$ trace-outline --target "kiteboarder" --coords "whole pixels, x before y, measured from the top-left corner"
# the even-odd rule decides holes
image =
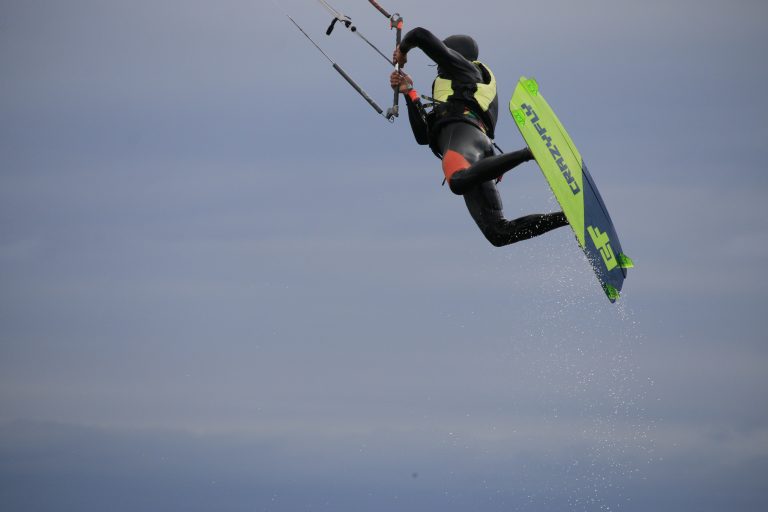
[[[401,68],[406,64],[408,51],[417,47],[437,64],[437,77],[432,85],[431,110],[422,102],[410,76],[401,71],[395,71],[390,76],[390,85],[405,95],[410,124],[417,143],[429,146],[442,163],[445,179],[453,193],[463,196],[470,214],[488,241],[496,248],[534,237],[569,223],[562,212],[528,215],[512,220],[504,219],[501,200],[496,185],[503,174],[522,163],[534,159],[528,147],[511,153],[495,155],[492,143],[498,114],[498,102],[495,77],[489,68],[478,60],[479,50],[474,39],[466,35],[453,35],[442,41],[425,28],[415,28],[404,35],[393,56],[393,62]]]

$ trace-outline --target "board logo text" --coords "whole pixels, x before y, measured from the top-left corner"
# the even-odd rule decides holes
[[[582,191],[573,176],[572,170],[570,170],[557,146],[553,143],[552,139],[547,133],[547,129],[543,127],[539,124],[540,119],[538,115],[532,107],[524,103],[521,106],[527,116],[531,118],[531,122],[536,129],[541,139],[546,145],[551,155],[558,167],[570,189],[574,196],[578,194]]]
[[[600,253],[608,271],[613,270],[618,264],[618,263],[613,250],[610,244],[610,239],[607,233],[601,231],[597,228],[590,225],[587,229],[593,243]]]

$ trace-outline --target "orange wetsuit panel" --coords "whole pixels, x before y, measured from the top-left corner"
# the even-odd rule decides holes
[[[447,181],[450,182],[451,176],[458,171],[466,169],[471,166],[470,162],[461,154],[452,150],[447,150],[442,160],[442,167]]]

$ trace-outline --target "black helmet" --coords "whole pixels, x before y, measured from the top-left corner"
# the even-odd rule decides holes
[[[475,61],[478,59],[479,51],[478,45],[473,38],[467,35],[452,35],[442,41],[447,47],[457,52],[469,61]]]

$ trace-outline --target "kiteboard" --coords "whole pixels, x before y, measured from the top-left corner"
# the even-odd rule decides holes
[[[577,148],[556,115],[539,91],[539,86],[535,79],[521,77],[510,102],[509,108],[518,128],[535,158],[572,228],[579,245],[583,250],[608,298],[613,303],[618,299],[628,269],[633,267],[633,261],[623,253],[615,228],[602,198]]]

